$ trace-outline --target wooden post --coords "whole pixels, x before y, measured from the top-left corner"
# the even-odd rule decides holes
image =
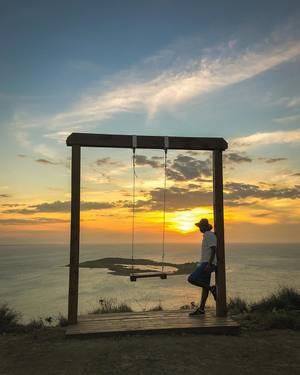
[[[72,158],[71,181],[71,225],[70,252],[69,275],[69,288],[68,311],[68,324],[77,324],[78,304],[78,293],[79,271],[79,258],[80,236],[80,157],[80,146],[74,145],[72,148]]]
[[[225,255],[224,232],[224,217],[223,194],[223,175],[222,150],[213,150],[213,179],[214,201],[214,227],[217,237],[217,248],[218,268],[216,274],[216,281],[218,296],[217,294],[216,309],[216,316],[227,316],[226,291],[225,262]]]

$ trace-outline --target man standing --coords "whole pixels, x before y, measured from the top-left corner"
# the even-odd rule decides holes
[[[207,219],[203,218],[199,222],[195,224],[203,234],[203,238],[202,242],[200,262],[195,270],[188,278],[188,280],[191,284],[202,288],[202,293],[201,297],[200,306],[194,311],[188,315],[192,316],[205,314],[205,306],[209,291],[213,294],[215,301],[216,299],[216,286],[210,286],[211,274],[213,272],[216,270],[217,260],[216,254],[217,240],[215,233],[211,231],[212,226]]]

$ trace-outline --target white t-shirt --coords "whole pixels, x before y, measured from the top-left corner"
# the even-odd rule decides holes
[[[215,246],[216,248],[217,244],[217,239],[215,233],[210,231],[206,231],[203,235],[202,245],[201,249],[201,253],[200,262],[209,262],[211,255],[211,247]],[[217,264],[216,254],[215,256],[212,263],[215,265]]]

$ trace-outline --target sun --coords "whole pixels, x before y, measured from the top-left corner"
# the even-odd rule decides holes
[[[198,210],[188,211],[179,211],[172,213],[168,219],[169,227],[174,230],[178,232],[185,233],[192,232],[196,230],[195,223],[199,221],[201,217],[205,217],[210,218],[211,214],[210,210],[208,209],[196,209]]]

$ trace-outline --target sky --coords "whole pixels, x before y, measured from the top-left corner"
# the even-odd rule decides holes
[[[68,243],[70,222],[70,148],[66,146],[66,137],[73,132],[204,137],[223,137],[230,144],[223,156],[224,168],[225,240],[229,242],[300,242],[300,26],[300,1],[179,1],[173,0],[129,1],[42,1],[1,0],[0,43],[1,49],[0,72],[0,244],[27,243]],[[130,242],[132,233],[132,150],[84,148],[82,153],[81,200],[81,242],[98,243]],[[167,164],[166,215],[166,242],[199,242],[199,235],[194,223],[204,216],[213,221],[212,194],[212,165],[210,152],[169,151]],[[162,150],[139,150],[137,152],[135,237],[137,242],[161,242],[163,228],[164,158]]]

